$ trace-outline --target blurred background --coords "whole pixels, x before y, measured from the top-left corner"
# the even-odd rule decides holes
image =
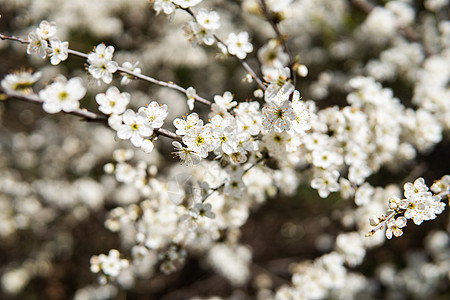
[[[105,228],[104,223],[110,210],[118,206],[139,201],[139,195],[120,187],[111,176],[105,175],[102,166],[112,161],[114,148],[132,148],[125,142],[114,142],[115,132],[103,125],[81,121],[78,117],[60,114],[50,115],[43,112],[40,106],[14,99],[0,101],[0,253],[1,299],[71,299],[77,294],[83,300],[80,290],[95,283],[97,276],[89,271],[91,256],[121,248],[121,237]],[[185,12],[177,12],[171,21],[163,14],[156,16],[149,1],[103,0],[88,1],[30,0],[1,0],[0,5],[0,33],[25,37],[41,20],[56,21],[60,40],[69,40],[69,48],[87,53],[100,42],[116,47],[115,59],[120,64],[126,61],[137,62],[143,73],[164,81],[173,81],[185,88],[192,86],[207,100],[231,90],[237,100],[253,99],[254,83],[244,82],[245,72],[237,60],[220,58],[217,47],[191,46],[183,34],[183,24],[190,18]],[[290,196],[276,194],[252,212],[238,239],[252,250],[251,281],[237,289],[226,279],[204,266],[200,258],[190,254],[183,269],[170,275],[164,275],[158,272],[149,279],[137,281],[132,290],[119,290],[113,299],[187,299],[197,296],[205,297],[214,295],[236,299],[252,299],[263,286],[274,289],[290,282],[292,265],[296,262],[313,259],[332,250],[337,233],[355,230],[356,224],[343,222],[353,205],[336,194],[322,200],[306,181]],[[364,73],[364,65],[390,47],[389,43],[377,41],[356,32],[368,14],[348,1],[295,1],[294,17],[281,24],[291,50],[309,70],[307,78],[298,78],[296,87],[305,99],[314,99],[319,107],[345,106],[348,89],[344,83],[352,76]],[[353,269],[373,282],[373,289],[359,299],[450,299],[449,277],[432,280],[425,266],[444,267],[450,262],[448,256],[439,264],[428,248],[436,232],[448,232],[448,209],[436,219],[417,226],[409,225],[403,235],[367,252],[364,262]],[[23,68],[42,72],[42,77],[33,90],[38,91],[57,75],[81,76],[88,85],[88,92],[81,105],[96,112],[95,95],[106,90],[88,76],[82,59],[73,56],[56,67],[34,55],[27,55],[25,45],[9,41],[0,41],[0,77]],[[374,186],[385,187],[393,183],[402,185],[422,175],[429,185],[450,171],[450,144],[447,131],[444,140],[433,149],[396,169],[384,168],[367,180]],[[216,1],[204,1],[204,7],[212,7],[220,13],[222,26],[218,33],[225,37],[228,32],[249,31],[255,51],[246,60],[260,74],[256,51],[274,36],[272,28],[251,10],[251,1]],[[169,105],[168,129],[173,129],[171,120],[188,112],[185,94],[137,81],[120,88],[131,94],[131,107],[136,108],[155,100]],[[387,264],[397,270],[405,270],[402,279],[430,280],[425,290],[417,291],[405,285],[400,296],[383,283],[380,266]],[[161,174],[178,160],[172,157],[170,140],[161,137],[151,155],[135,154],[138,158],[158,167]],[[384,82],[406,106],[411,106],[413,84],[400,71],[398,76]],[[428,13],[423,1],[413,1],[417,22]],[[206,118],[208,108],[196,103],[195,110]],[[104,291],[98,293],[99,299],[109,293],[107,285]],[[389,1],[373,1],[379,6]]]

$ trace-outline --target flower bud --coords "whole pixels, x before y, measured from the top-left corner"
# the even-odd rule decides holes
[[[397,203],[393,202],[390,202],[388,205],[389,208],[393,210],[397,209],[398,207]]]
[[[369,222],[371,226],[377,226],[379,223],[379,218],[376,216],[372,216],[369,218]]]
[[[114,168],[115,169],[113,164],[112,163],[108,163],[106,164],[105,164],[103,168],[104,172],[108,174],[112,174],[114,172]]]

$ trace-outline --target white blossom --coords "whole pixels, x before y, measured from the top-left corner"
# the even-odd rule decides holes
[[[227,48],[229,53],[233,55],[235,55],[240,59],[244,59],[247,55],[247,53],[251,53],[253,50],[253,46],[249,41],[249,36],[247,32],[241,32],[237,35],[234,33],[230,33],[226,41]]]
[[[214,11],[212,11],[208,12],[207,10],[202,8],[198,12],[196,18],[198,23],[204,28],[210,30],[215,30],[219,28],[220,26],[220,17],[218,13]]]
[[[117,137],[121,139],[130,139],[133,145],[137,147],[141,147],[145,137],[150,137],[153,133],[153,129],[150,125],[147,119],[145,112],[141,110],[137,113],[130,109],[127,109],[123,115],[123,122],[124,124],[120,126],[117,132]]]
[[[31,31],[28,35],[28,37],[29,43],[27,47],[27,54],[29,54],[36,53],[40,58],[44,59],[47,55],[48,42],[36,33]]]
[[[117,70],[118,66],[117,62],[112,60],[114,51],[114,47],[110,46],[106,47],[105,44],[100,44],[95,47],[94,51],[88,55],[87,61],[89,65],[88,68],[89,73],[96,79],[97,79],[100,85],[100,80],[108,84],[112,82],[113,75]]]
[[[153,101],[145,107],[140,108],[138,112],[143,112],[146,114],[148,123],[149,123],[152,128],[161,128],[164,122],[168,115],[168,106],[165,104],[160,104],[155,101]]]
[[[57,113],[61,111],[67,112],[71,112],[79,108],[80,100],[84,97],[86,93],[86,89],[83,85],[81,78],[77,77],[71,79],[67,81],[65,77],[59,75],[51,85],[49,85],[44,89],[39,92],[40,97],[43,101],[43,108],[46,112],[51,113]]]
[[[118,250],[111,249],[108,255],[100,254],[99,256],[95,256],[91,257],[91,271],[95,273],[102,271],[106,275],[113,277],[119,276],[120,272],[129,266],[128,260],[120,258],[120,254]]]
[[[41,72],[37,72],[33,73],[30,71],[16,71],[7,75],[1,80],[1,85],[5,90],[9,90],[26,93],[30,93],[32,90],[32,86],[41,78],[42,74]]]
[[[291,127],[292,121],[296,119],[296,114],[292,107],[292,103],[288,100],[284,100],[279,105],[273,102],[266,105],[262,110],[264,116],[263,121],[263,125],[264,129],[270,131],[281,132],[285,130],[288,131]]]
[[[54,39],[50,41],[50,47],[52,51],[49,55],[50,57],[51,64],[56,65],[60,63],[62,61],[66,60],[68,56],[68,41],[62,42],[58,40]]]
[[[40,22],[39,26],[36,30],[36,34],[42,39],[47,40],[49,40],[55,37],[57,28],[56,27],[56,23],[54,22],[49,22],[45,20],[44,20]]]
[[[125,110],[130,101],[130,94],[126,92],[122,93],[114,86],[112,86],[104,93],[97,94],[95,98],[101,112],[108,115],[113,114],[122,114]]]

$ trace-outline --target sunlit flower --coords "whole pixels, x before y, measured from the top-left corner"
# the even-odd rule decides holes
[[[192,166],[196,165],[200,162],[201,158],[201,157],[192,150],[190,150],[187,148],[182,146],[180,142],[175,141],[171,143],[175,147],[176,151],[172,153],[177,155],[187,166]]]
[[[40,22],[39,26],[36,30],[37,35],[42,39],[47,40],[49,40],[55,37],[57,28],[56,27],[56,23],[54,22],[49,22],[45,20],[44,20]]]
[[[28,37],[29,43],[27,47],[27,54],[30,54],[35,53],[40,57],[43,59],[47,56],[48,42],[37,34],[36,32],[29,32]]]
[[[233,55],[235,55],[240,59],[244,59],[247,55],[247,53],[249,53],[253,51],[253,46],[249,41],[249,36],[247,32],[241,32],[237,35],[234,33],[230,33],[226,41],[227,48],[229,53]]]
[[[62,42],[59,40],[54,39],[50,41],[50,47],[52,51],[49,55],[51,64],[56,65],[65,60],[68,58],[68,47],[69,43],[66,41]]]
[[[117,136],[121,139],[130,139],[133,145],[137,147],[141,147],[145,137],[150,137],[153,133],[153,129],[148,122],[146,114],[142,111],[136,114],[133,110],[127,109],[123,115],[123,122],[124,124],[120,126],[117,132]]]
[[[197,22],[203,27],[209,30],[215,30],[219,28],[220,26],[220,17],[218,13],[214,11],[209,12],[205,9],[200,9],[197,14]]]
[[[81,78],[77,77],[71,79],[67,81],[66,77],[60,76],[55,79],[55,82],[49,85],[44,89],[39,92],[39,96],[43,101],[43,108],[46,112],[51,113],[57,113],[61,111],[70,112],[78,109],[80,104],[79,101],[85,96],[86,92],[86,88],[83,86]]]
[[[130,101],[130,94],[126,92],[122,93],[114,86],[112,86],[104,93],[97,94],[95,98],[101,112],[108,115],[113,114],[122,114],[125,110]]]
[[[16,71],[10,74],[7,74],[1,82],[1,86],[6,90],[10,90],[25,93],[32,93],[32,87],[36,81],[38,81],[41,77],[41,72],[32,73],[31,71],[19,70],[21,71]]]
[[[396,237],[402,236],[403,232],[401,228],[405,227],[407,223],[407,221],[405,217],[399,217],[396,219],[392,219],[387,222],[386,227],[387,225],[386,233],[386,237],[389,239],[391,239],[393,235]]]
[[[145,113],[147,117],[147,120],[152,128],[161,128],[164,122],[168,115],[168,106],[165,104],[160,104],[155,101],[153,101],[145,107],[140,108],[139,111],[141,111]]]
[[[91,75],[100,82],[100,80],[108,84],[112,82],[113,74],[117,71],[118,65],[116,61],[112,61],[114,50],[114,46],[110,46],[106,47],[104,44],[100,44],[95,47],[94,51],[88,55],[87,61],[89,65],[88,70]]]
[[[262,110],[264,116],[263,121],[263,125],[264,129],[270,131],[281,132],[285,130],[288,131],[291,127],[292,121],[296,119],[296,115],[292,107],[292,103],[286,99],[279,105],[273,102],[266,105]]]

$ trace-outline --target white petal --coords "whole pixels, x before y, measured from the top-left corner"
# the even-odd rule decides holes
[[[150,140],[146,139],[142,142],[141,149],[142,147],[142,149],[145,153],[149,153],[153,150],[154,146],[152,142]]]
[[[141,146],[143,141],[143,137],[136,131],[134,131],[130,139],[130,140],[134,146],[139,147]]]
[[[123,115],[123,122],[126,124],[131,124],[135,122],[136,116],[133,110],[129,109],[127,109]]]
[[[60,112],[61,110],[61,108],[58,102],[44,102],[43,104],[43,108],[47,113],[51,113],[51,114]]]

